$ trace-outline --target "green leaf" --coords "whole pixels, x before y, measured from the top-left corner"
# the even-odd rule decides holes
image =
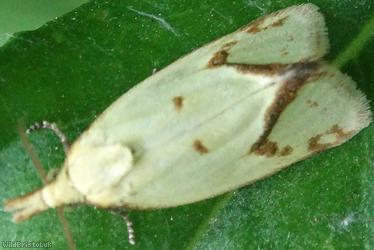
[[[237,1],[181,0],[135,1],[102,1],[90,2],[35,31],[20,33],[10,42],[0,48],[0,129],[0,196],[2,201],[32,191],[42,185],[28,155],[24,151],[18,136],[17,125],[21,121],[27,124],[42,120],[56,121],[72,141],[111,103],[133,86],[150,75],[154,68],[161,69],[180,57],[216,38],[233,31],[257,17],[302,1],[241,0]],[[374,249],[374,149],[374,126],[372,125],[357,136],[340,147],[326,151],[307,160],[300,162],[272,177],[231,193],[198,203],[176,208],[151,211],[131,211],[130,215],[134,223],[137,245],[129,246],[125,225],[119,217],[105,211],[86,206],[66,208],[65,213],[78,249],[265,249],[273,248],[288,249]],[[372,102],[374,98],[374,15],[374,4],[369,1],[317,1],[311,1],[320,7],[326,18],[331,44],[331,51],[328,58],[351,76]],[[1,210],[0,217],[0,241],[50,241],[55,249],[66,249],[67,245],[55,210],[50,210],[19,225],[11,222],[10,215]],[[57,139],[47,131],[31,134],[31,141],[36,147],[40,158],[47,169],[59,167],[64,157]]]

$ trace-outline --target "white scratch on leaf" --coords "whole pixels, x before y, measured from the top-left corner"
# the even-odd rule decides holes
[[[344,228],[348,227],[354,220],[355,218],[353,217],[355,217],[353,213],[351,213],[343,219],[340,223],[340,226]]]
[[[252,6],[260,10],[262,14],[266,14],[267,13],[264,7],[258,6],[260,5],[256,2],[258,1],[248,0],[247,4],[248,6]]]
[[[233,22],[232,18],[226,16],[214,8],[212,8],[210,12],[211,13],[215,12],[213,13],[215,13],[223,19],[227,21],[231,24],[233,23]]]
[[[92,42],[93,46],[97,48],[100,51],[107,55],[112,56],[113,56],[113,52],[112,54],[113,49],[107,49],[98,44],[94,38],[90,37],[88,37],[88,41],[89,40]]]
[[[163,27],[167,30],[171,32],[176,36],[179,36],[179,33],[167,22],[163,19],[155,15],[140,11],[135,9],[131,7],[128,7],[126,8],[142,16],[148,17],[155,20]]]

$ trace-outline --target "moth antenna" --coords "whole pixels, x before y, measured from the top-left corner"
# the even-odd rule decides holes
[[[128,235],[128,240],[131,245],[135,245],[135,236],[133,226],[133,224],[129,217],[128,213],[126,211],[119,209],[111,209],[109,210],[112,214],[119,215],[120,215],[124,221],[127,227]]]
[[[51,123],[47,121],[43,121],[41,122],[37,122],[30,126],[26,131],[27,134],[29,134],[34,131],[42,129],[50,129],[58,137],[60,141],[63,146],[65,154],[67,154],[68,150],[69,150],[70,146],[68,142],[67,138],[63,132],[59,129],[56,123]]]

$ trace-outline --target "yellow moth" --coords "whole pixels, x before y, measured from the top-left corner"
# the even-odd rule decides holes
[[[304,4],[285,9],[260,18],[239,30],[196,50],[146,79],[114,102],[69,148],[66,159],[56,180],[32,193],[6,202],[4,210],[12,212],[14,221],[22,221],[47,209],[67,204],[84,203],[106,208],[121,207],[140,209],[166,208],[191,203],[218,195],[248,184],[273,174],[293,163],[326,149],[340,145],[369,125],[371,118],[368,102],[349,77],[321,59],[328,52],[329,44],[324,19],[314,4]]]

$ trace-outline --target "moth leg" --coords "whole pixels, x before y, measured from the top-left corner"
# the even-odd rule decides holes
[[[131,245],[135,245],[135,236],[133,226],[133,224],[129,217],[128,213],[122,209],[118,209],[114,208],[112,209],[108,209],[112,214],[116,215],[120,215],[126,224],[128,233],[128,240]]]
[[[51,123],[47,121],[43,121],[41,122],[37,122],[35,123],[26,130],[26,133],[29,134],[34,131],[42,129],[48,129],[52,130],[59,139],[63,146],[65,154],[67,154],[68,151],[70,146],[68,142],[67,138],[64,133],[60,130],[56,124],[57,123]]]

